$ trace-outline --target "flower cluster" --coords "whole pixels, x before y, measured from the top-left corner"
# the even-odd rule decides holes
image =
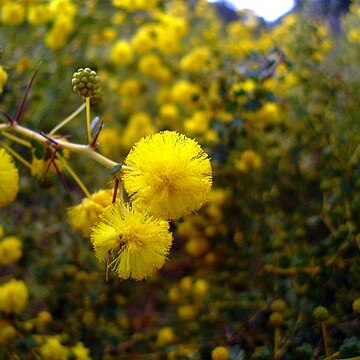
[[[110,266],[120,277],[125,279],[130,277],[139,280],[147,277],[163,265],[172,243],[172,236],[169,230],[168,220],[175,219],[199,209],[208,198],[212,182],[210,159],[197,142],[175,132],[167,131],[148,136],[137,142],[125,160],[126,167],[123,176],[124,186],[130,197],[131,206],[122,204],[107,206],[100,216],[100,220],[92,230],[91,238],[97,258],[101,261],[105,261],[106,257],[111,255],[112,261]],[[78,223],[75,219],[77,210],[73,210],[74,214],[73,219],[74,224]]]

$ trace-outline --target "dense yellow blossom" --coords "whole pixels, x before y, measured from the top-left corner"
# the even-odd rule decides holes
[[[23,311],[27,305],[29,296],[27,287],[23,281],[13,279],[8,282],[0,286],[0,311],[3,311],[7,313],[19,313]]]
[[[65,360],[68,358],[68,354],[69,352],[67,348],[61,344],[59,338],[54,336],[52,336],[47,338],[46,342],[42,345],[40,349],[40,353],[43,359],[46,360]]]
[[[141,139],[130,152],[125,161],[128,167],[124,173],[124,185],[132,200],[134,207],[140,211],[145,211],[156,217],[166,219],[175,219],[199,209],[208,198],[212,182],[212,173],[210,161],[207,155],[196,141],[172,131],[165,131]]]
[[[0,208],[4,207],[14,201],[15,198],[18,192],[19,184],[19,178],[18,171],[14,164],[11,156],[2,148],[0,148]]]
[[[4,68],[1,65],[0,67],[0,95],[3,91],[3,88],[8,79],[8,75]]]
[[[126,279],[130,277],[136,280],[141,280],[149,276],[156,270],[162,267],[165,261],[172,243],[172,236],[169,230],[169,226],[166,221],[156,219],[146,214],[135,211],[127,207],[120,205],[111,205],[104,210],[100,217],[100,220],[93,229],[91,236],[91,240],[93,244],[96,256],[101,261],[103,262],[109,251],[112,253],[112,269],[117,273],[120,278]]]
[[[21,258],[22,254],[22,242],[15,236],[8,236],[0,241],[0,265],[6,266],[11,264],[15,262]]]
[[[113,194],[112,190],[101,190],[94,193],[89,197],[85,197],[80,204],[72,207],[68,209],[68,213],[69,221],[73,229],[78,230],[86,237],[90,236],[91,229],[99,218],[99,216],[106,207],[112,203]]]

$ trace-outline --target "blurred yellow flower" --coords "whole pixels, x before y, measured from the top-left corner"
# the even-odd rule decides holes
[[[43,359],[48,360],[66,360],[68,357],[68,349],[60,343],[60,340],[55,336],[49,336],[46,341],[45,344],[42,345],[40,349],[40,353]]]
[[[93,244],[96,256],[101,261],[103,262],[109,251],[112,253],[112,259],[111,268],[117,273],[120,278],[126,279],[131,277],[136,280],[141,280],[149,276],[163,265],[169,252],[172,242],[172,236],[169,230],[169,224],[163,220],[156,219],[146,214],[137,212],[128,207],[117,205],[111,205],[104,210],[100,217],[100,220],[93,229],[91,236],[91,240]]]
[[[75,360],[91,360],[91,358],[89,355],[90,350],[84,346],[85,345],[81,342],[79,342],[72,348],[72,352],[74,356]]]
[[[160,328],[157,335],[157,339],[156,342],[157,346],[161,346],[173,343],[175,340],[175,334],[173,328],[168,326],[167,326]]]
[[[79,231],[86,237],[90,236],[91,229],[99,219],[99,214],[101,214],[106,207],[112,203],[113,190],[108,189],[106,190],[101,190],[94,193],[89,197],[85,197],[80,204],[72,207],[68,209],[68,215],[70,224],[72,228]]]
[[[23,281],[13,279],[8,282],[0,286],[0,311],[3,311],[7,313],[19,313],[23,311],[27,305],[29,296],[27,287]]]
[[[156,130],[152,123],[149,115],[145,112],[136,112],[130,117],[129,121],[122,134],[123,144],[122,144],[125,149],[128,150],[140,139],[144,136],[155,133]]]
[[[25,17],[25,6],[21,3],[12,1],[4,4],[1,9],[1,22],[6,25],[16,26],[21,24],[24,21]]]
[[[3,88],[8,79],[8,75],[4,68],[1,65],[0,67],[0,95],[3,91]]]
[[[18,171],[14,164],[11,156],[2,148],[0,148],[0,208],[4,207],[13,202],[18,192],[19,184],[19,178]]]
[[[209,158],[196,141],[172,131],[165,131],[141,139],[132,149],[125,160],[127,167],[124,171],[124,185],[133,202],[134,208],[140,211],[145,211],[158,218],[169,219],[175,219],[199,209],[207,201],[212,183],[212,172]]]
[[[126,66],[130,64],[133,60],[133,54],[132,49],[130,45],[127,41],[123,40],[120,40],[114,44],[110,51],[110,58],[113,63],[118,66]]]
[[[219,347],[214,348],[211,353],[211,359],[214,360],[225,360],[229,359],[229,352],[227,348],[222,346],[217,346]]]
[[[11,264],[15,262],[21,258],[22,254],[22,242],[15,236],[9,236],[7,237],[6,237],[0,241],[0,265],[6,266]]]
[[[262,161],[261,157],[254,151],[249,149],[244,151],[240,154],[240,159],[235,160],[235,165],[236,169],[242,172],[244,172],[248,171],[252,169],[257,169],[261,167],[262,165]]]

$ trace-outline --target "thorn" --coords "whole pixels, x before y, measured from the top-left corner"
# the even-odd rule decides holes
[[[105,278],[105,282],[107,283],[109,279],[109,274],[110,266],[111,254],[109,250],[108,253],[106,261],[106,267]]]
[[[44,133],[43,131],[40,131],[39,134],[48,140],[52,145],[57,146],[58,144],[58,142]]]
[[[41,64],[42,63],[39,63],[26,88],[19,107],[17,111],[14,119],[13,122],[18,123],[24,111],[25,106],[27,98],[34,81],[37,74],[40,68]]]
[[[10,125],[14,123],[14,120],[12,119],[11,118],[8,114],[0,110],[0,112],[8,121]]]
[[[54,153],[50,153],[52,152],[48,149],[47,148],[47,152],[50,157],[50,162],[49,167],[51,163],[52,164],[53,164],[57,173],[58,176],[64,187],[67,192],[70,192],[70,190],[63,175],[57,165],[54,158],[57,150],[55,149]]]

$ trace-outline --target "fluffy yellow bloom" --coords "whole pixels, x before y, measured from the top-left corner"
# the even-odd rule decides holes
[[[89,355],[89,349],[88,349],[84,346],[82,342],[78,342],[75,347],[72,348],[72,351],[75,358],[75,360],[91,360],[91,358]]]
[[[0,241],[0,265],[6,266],[11,264],[17,261],[22,255],[22,243],[17,237],[13,236],[9,236]]]
[[[27,287],[23,281],[13,279],[8,282],[0,286],[0,311],[3,311],[7,313],[18,313],[22,312],[28,303],[28,296],[29,296]]]
[[[18,192],[19,184],[19,178],[18,171],[13,162],[12,158],[4,149],[0,148],[0,208],[4,207],[14,201],[15,198]]]
[[[212,350],[211,357],[212,360],[225,360],[229,359],[229,352],[227,348],[222,346],[218,346]]]
[[[149,276],[156,270],[162,267],[165,261],[172,243],[172,236],[168,229],[169,225],[166,221],[153,218],[146,214],[137,212],[129,208],[123,207],[120,205],[111,205],[105,209],[100,217],[101,219],[93,229],[91,236],[91,240],[93,244],[96,256],[100,261],[104,260],[110,250],[112,254],[112,267],[117,273],[120,278],[126,279],[130,277],[136,280],[141,280]]]
[[[2,66],[0,66],[0,95],[3,91],[3,88],[6,82],[7,82],[8,76],[7,72],[6,72]]]
[[[111,48],[110,53],[110,58],[113,63],[118,66],[125,66],[131,63],[133,59],[133,53],[130,45],[127,41],[123,40],[116,42],[114,46]]]
[[[101,190],[94,193],[89,197],[84,198],[80,204],[75,206],[68,209],[68,215],[70,224],[72,228],[79,231],[86,237],[90,236],[91,229],[99,219],[99,215],[107,206],[111,204],[113,194],[112,190]]]
[[[68,349],[60,343],[60,340],[56,337],[48,337],[46,343],[41,346],[40,353],[43,359],[48,360],[66,360],[68,357]]]
[[[25,8],[23,4],[12,1],[12,2],[5,3],[2,7],[1,12],[1,22],[4,24],[14,26],[20,25],[24,20],[25,18]]]
[[[208,198],[212,183],[212,172],[209,158],[196,141],[172,131],[164,131],[141,139],[132,149],[125,160],[127,167],[123,177],[125,189],[129,193],[134,206],[138,210],[147,212],[157,218],[168,219],[175,219],[199,209]]]

